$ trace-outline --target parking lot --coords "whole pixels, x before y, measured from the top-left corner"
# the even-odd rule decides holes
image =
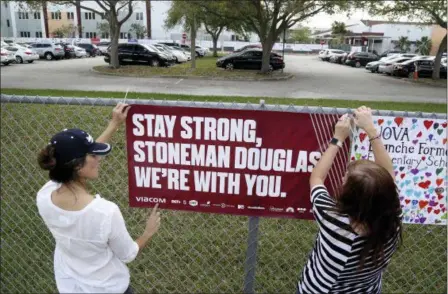
[[[371,73],[362,68],[355,68],[321,61],[316,55],[286,55],[285,60],[286,66],[285,71],[294,74],[294,78],[284,81],[228,81],[189,79],[120,77],[99,75],[91,71],[92,66],[105,64],[103,57],[88,58],[52,61],[39,60],[32,64],[14,64],[1,67],[1,88],[67,89],[72,90],[124,91],[144,92],[201,95],[250,96],[269,97],[345,99],[352,100],[370,100],[446,103],[446,89],[427,85],[415,84],[403,79],[393,78]]]

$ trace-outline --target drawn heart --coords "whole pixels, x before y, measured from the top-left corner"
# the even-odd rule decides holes
[[[360,134],[359,135],[360,140],[362,143],[365,139],[367,135],[366,133],[362,133]]]
[[[432,201],[429,202],[429,206],[435,207],[436,206],[440,203],[437,202],[432,200]]]
[[[429,199],[430,198],[430,194],[425,194],[425,198]]]
[[[433,194],[435,190],[432,186],[431,188],[429,188],[428,192],[431,194]]]
[[[414,175],[418,174],[419,172],[420,171],[416,168],[412,169],[409,171]]]
[[[425,120],[423,123],[426,128],[427,129],[428,129],[433,125],[433,121]]]
[[[437,130],[438,135],[441,135],[443,133],[443,129],[438,129],[440,130]]]
[[[421,196],[422,192],[420,191],[414,191],[414,196],[419,197]]]
[[[439,127],[439,123],[434,123],[433,128],[436,129]]]
[[[358,148],[358,145],[356,143],[354,146],[354,147],[355,152]]]
[[[352,155],[351,160],[354,161],[355,159],[354,155],[353,157]]]
[[[433,140],[433,134],[431,134],[428,136],[428,140],[431,141]]]
[[[400,167],[399,170],[402,171],[403,171],[405,167]]]
[[[436,171],[436,175],[438,176],[443,170],[443,168],[437,168]]]
[[[429,213],[432,211],[432,207],[428,207],[427,210],[428,214]]]
[[[406,222],[409,222],[410,217],[409,216],[405,216],[405,218],[404,218]]]
[[[421,217],[419,220],[419,222],[423,224],[426,220],[428,218],[424,217]]]
[[[405,203],[408,204],[409,204],[411,200],[409,199],[405,199]]]
[[[404,178],[406,174],[404,174],[404,173],[400,175],[401,179],[403,179]]]
[[[446,208],[442,208],[442,212],[445,212],[446,210]],[[445,216],[446,216],[446,215],[445,214]]]
[[[397,125],[398,127],[402,124],[403,120],[403,118],[401,117],[396,117],[394,120],[394,121]]]
[[[422,132],[420,131],[417,135],[416,137],[419,138],[422,136]]]
[[[446,122],[442,124],[442,127],[445,128],[448,126],[448,123]]]
[[[406,196],[411,196],[413,192],[413,190],[411,189],[407,189],[405,192]]]
[[[435,209],[434,212],[437,216],[440,212],[440,209]]]
[[[431,182],[431,181],[428,180],[424,182],[421,182],[417,185],[420,187],[424,189],[426,189],[430,186]]]
[[[398,175],[398,171],[394,171],[394,175],[397,176]]]
[[[398,198],[400,199],[398,200],[403,201],[404,199],[404,197],[402,196]]]
[[[412,123],[414,123],[414,125],[417,121],[418,120],[414,118],[413,120],[412,118]]]
[[[436,179],[436,183],[438,187],[439,186],[443,183],[443,179],[439,178],[440,179]]]
[[[418,140],[413,140],[412,142],[414,145],[418,143]]]
[[[403,181],[400,185],[400,188],[402,188],[406,185],[405,184]]]
[[[425,158],[427,157],[423,156],[421,158],[423,161],[427,159]]]
[[[437,196],[438,200],[441,200],[444,196],[442,194],[438,194]]]
[[[413,178],[414,183],[417,182],[418,178],[418,176],[414,177]]]
[[[419,204],[420,209],[422,209],[427,206],[429,202],[426,200],[420,200],[418,204]]]
[[[392,123],[392,121],[387,121],[387,125],[390,126]]]
[[[424,176],[421,176],[420,179],[423,180],[424,178]]]
[[[442,204],[440,204],[440,208],[443,208],[445,206],[442,202]]]
[[[429,177],[433,174],[430,172],[426,172],[425,175],[427,177]]]
[[[412,205],[417,205],[418,204],[418,200],[412,200]]]
[[[383,124],[384,120],[385,119],[378,119],[378,125],[382,126],[380,125]]]
[[[442,141],[442,142],[444,146],[447,142],[447,138],[444,138]]]
[[[366,150],[366,148],[367,147],[363,146],[362,145],[361,150]]]

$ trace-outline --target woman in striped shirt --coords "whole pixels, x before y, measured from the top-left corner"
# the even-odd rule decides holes
[[[370,109],[363,106],[355,111],[354,123],[366,132],[370,139],[375,161],[361,160],[355,161],[349,164],[338,198],[331,197],[325,188],[324,182],[331,167],[342,142],[348,137],[352,120],[346,115],[340,118],[335,127],[334,138],[313,171],[310,178],[311,198],[314,216],[319,226],[319,231],[314,247],[304,268],[297,289],[297,293],[380,293],[382,274],[396,249],[401,238],[401,208],[397,188],[394,181],[394,174],[392,162],[374,126]]]

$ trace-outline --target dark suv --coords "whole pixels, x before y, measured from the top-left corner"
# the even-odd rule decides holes
[[[347,65],[358,67],[364,66],[368,63],[370,62],[379,60],[379,56],[375,54],[366,52],[355,52],[348,55],[346,60],[345,63]]]
[[[118,44],[118,56],[120,64],[136,64],[140,65],[147,64],[156,67],[163,66],[167,66],[171,65],[169,57],[155,48],[151,45],[135,44]],[[104,61],[110,64],[110,52],[108,51],[105,55]]]
[[[98,55],[101,55],[101,53],[97,47],[96,46],[96,45],[85,43],[79,43],[75,45],[79,47],[80,47],[86,50],[86,56],[89,57],[94,57]]]

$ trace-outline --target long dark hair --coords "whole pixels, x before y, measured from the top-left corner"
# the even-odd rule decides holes
[[[339,212],[348,215],[353,223],[358,224],[364,229],[367,240],[361,254],[361,260],[360,267],[362,269],[366,258],[372,251],[372,259],[376,266],[384,257],[384,247],[389,240],[399,234],[399,241],[402,241],[401,208],[398,190],[394,180],[390,174],[386,169],[371,161],[367,160],[359,160],[350,163],[347,170],[347,176],[337,200],[337,205]]]
[[[49,178],[56,182],[65,184],[70,182],[79,180],[78,170],[82,168],[85,163],[86,157],[75,159],[69,162],[64,164],[57,162],[55,155],[55,149],[52,145],[48,145],[40,151],[38,155],[38,163],[41,168],[49,171]]]

